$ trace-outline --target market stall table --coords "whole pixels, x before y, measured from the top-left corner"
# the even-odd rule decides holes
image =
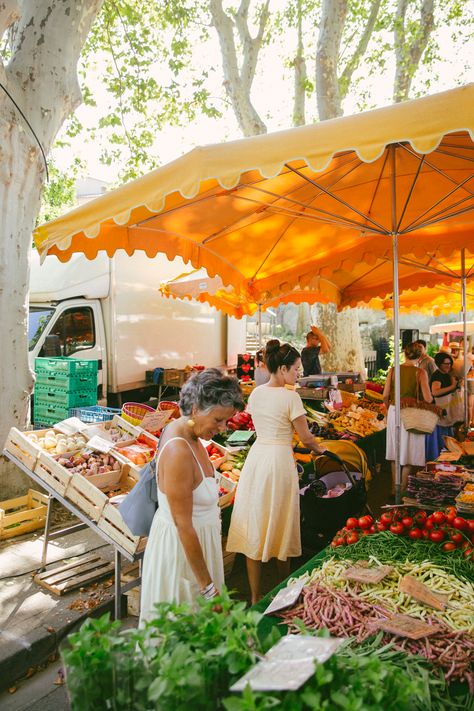
[[[99,528],[97,524],[92,521],[73,503],[62,496],[17,458],[5,449],[2,454],[37,483],[40,487],[46,490],[49,496],[48,509],[45,528],[41,566],[42,570],[47,563],[47,549],[49,541],[62,535],[68,535],[79,530],[89,527],[108,544],[112,545],[114,549],[115,567],[115,577],[114,586],[115,602],[114,606],[115,612],[115,619],[121,619],[121,611],[122,595],[141,582],[141,577],[121,585],[122,556],[133,562],[140,562],[143,556],[143,550],[132,554],[121,546],[104,531]],[[53,498],[58,501],[75,516],[83,522],[57,532],[50,532],[51,507]]]

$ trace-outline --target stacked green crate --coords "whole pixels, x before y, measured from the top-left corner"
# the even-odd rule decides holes
[[[97,405],[97,386],[98,364],[97,360],[80,360],[63,357],[56,358],[35,358],[35,364],[36,380],[34,394],[34,420],[35,424],[51,425],[68,417],[70,408]]]

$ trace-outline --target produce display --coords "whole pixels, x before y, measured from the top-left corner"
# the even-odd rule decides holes
[[[73,455],[67,458],[61,457],[57,460],[59,464],[67,469],[72,473],[78,473],[86,477],[95,476],[99,474],[105,474],[121,470],[121,463],[111,455],[93,451],[86,451],[81,452]]]
[[[360,437],[365,437],[379,431],[385,427],[383,415],[379,416],[371,410],[365,409],[354,404],[347,408],[335,411],[329,412],[329,421],[337,428],[348,431]]]
[[[245,411],[241,411],[243,412],[238,412],[231,418],[227,421],[226,425],[228,430],[232,431],[241,430],[255,430],[252,419],[251,415]]]
[[[125,446],[115,447],[115,451],[123,456],[137,466],[142,467],[152,459],[156,451],[157,440],[153,440],[142,433],[136,440],[135,440]]]
[[[474,483],[469,483],[465,485],[464,489],[460,492],[456,498],[456,507],[459,512],[470,516],[474,516]]]
[[[56,432],[52,429],[45,431],[43,436],[33,432],[26,433],[26,437],[33,443],[41,449],[48,452],[51,456],[60,455],[81,449],[86,445],[87,440],[82,434],[77,434],[70,436]]]
[[[240,478],[240,474],[246,458],[248,454],[249,449],[245,448],[233,454],[228,454],[225,461],[218,467],[218,471],[231,480],[235,482],[238,482]]]
[[[427,464],[425,469],[409,476],[407,492],[409,496],[422,506],[429,506],[436,507],[452,503],[463,488],[467,480],[471,480],[472,476],[467,470],[460,466],[444,463],[438,463],[434,462]]]

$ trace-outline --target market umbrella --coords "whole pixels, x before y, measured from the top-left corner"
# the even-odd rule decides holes
[[[35,242],[42,257],[51,252],[66,262],[73,252],[83,252],[92,260],[101,249],[111,255],[119,248],[130,254],[141,248],[151,257],[162,251],[171,259],[178,255],[195,268],[205,267],[211,277],[219,273],[225,284],[241,290],[250,286],[256,302],[299,286],[303,288],[305,280],[343,270],[351,272],[357,264],[375,265],[377,259],[393,260],[394,329],[398,334],[398,257],[421,259],[429,252],[441,260],[462,247],[474,252],[474,140],[474,84],[365,113],[275,133],[199,148],[137,180],[80,207],[35,231]],[[399,382],[396,378],[396,441],[400,435]],[[395,368],[399,367],[398,352],[395,348]]]

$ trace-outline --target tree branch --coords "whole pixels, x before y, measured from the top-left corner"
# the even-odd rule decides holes
[[[222,0],[210,0],[209,6],[214,26],[218,34],[222,57],[224,76],[224,86],[232,104],[240,128],[245,136],[249,136],[266,132],[266,127],[252,104],[250,96],[251,89],[264,30],[268,17],[268,0],[262,12],[258,35],[253,40],[248,29],[248,0],[243,0],[236,15],[235,24],[223,9]],[[234,36],[234,26],[236,27],[242,40],[244,54],[241,71],[239,71],[236,46]]]
[[[359,42],[352,56],[348,61],[339,79],[339,90],[341,99],[344,99],[349,89],[353,74],[359,65],[361,59],[364,55],[373,32],[381,4],[381,0],[372,0],[372,5],[369,17]]]
[[[21,13],[17,0],[0,0],[0,39],[2,38],[5,32],[12,24],[20,19]]]
[[[406,15],[408,6],[408,0],[398,0],[394,31],[394,40],[396,63],[393,98],[395,103],[408,99],[413,77],[418,69],[419,63],[428,43],[429,38],[435,27],[434,16],[434,0],[424,0],[420,9],[420,19],[412,41],[407,41],[405,26]]]
[[[298,0],[297,17],[297,51],[293,62],[294,72],[294,94],[293,117],[293,125],[296,126],[304,125],[306,123],[305,116],[305,106],[306,90],[307,70],[304,53],[304,48],[302,26],[302,15],[301,0]]]

